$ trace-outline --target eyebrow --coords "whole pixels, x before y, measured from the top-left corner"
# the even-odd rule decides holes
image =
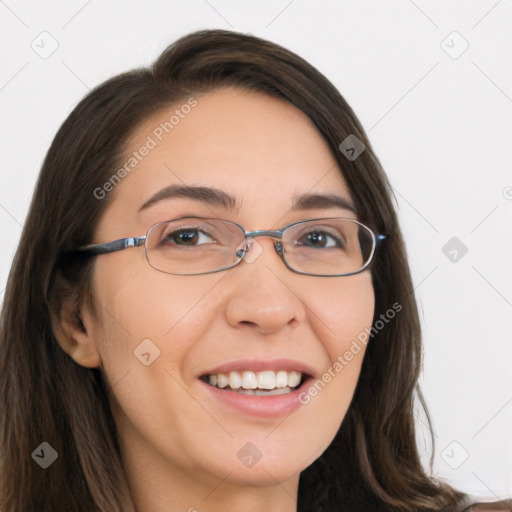
[[[229,194],[217,188],[189,185],[178,185],[174,184],[167,187],[156,193],[139,208],[139,212],[144,210],[165,199],[180,198],[187,198],[203,202],[209,205],[221,207],[232,210],[237,206],[237,202],[235,198]]]
[[[192,185],[183,185],[175,184],[164,188],[153,195],[139,208],[139,212],[149,208],[159,202],[164,200],[176,198],[187,198],[205,203],[209,205],[216,206],[231,210],[238,209],[239,205],[235,197],[224,191],[217,188]],[[356,208],[351,201],[335,194],[318,194],[306,193],[294,197],[292,203],[292,210],[325,209],[342,208],[357,214]]]
[[[343,197],[333,194],[315,194],[307,193],[294,197],[292,206],[292,210],[322,209],[337,208],[345,209],[357,214],[356,206],[350,201]]]

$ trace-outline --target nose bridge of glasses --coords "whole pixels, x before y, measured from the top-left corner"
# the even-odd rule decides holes
[[[282,238],[282,231],[276,230],[256,230],[258,231],[253,231],[247,232],[246,230],[245,235],[246,239],[251,238],[259,237],[261,236],[270,237],[276,240],[281,240]]]
[[[257,230],[255,231],[244,231],[245,238],[244,243],[244,249],[238,254],[240,255],[244,254],[248,250],[250,245],[250,241],[258,237],[271,237],[274,241],[274,246],[278,254],[282,255],[282,246],[281,242],[283,234],[281,230]]]

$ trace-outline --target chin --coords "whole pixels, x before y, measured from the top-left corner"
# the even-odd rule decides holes
[[[298,444],[292,448],[285,446],[280,447],[272,446],[267,446],[260,451],[252,443],[248,442],[238,451],[235,460],[226,460],[216,470],[217,476],[224,479],[229,472],[228,481],[235,485],[260,487],[281,484],[299,476],[301,472],[313,463],[323,452],[326,447],[317,448],[309,447],[300,454]]]
[[[231,468],[232,472],[227,479],[230,483],[245,487],[263,487],[274,486],[279,484],[283,484],[292,479],[299,476],[302,470],[307,466],[291,464],[273,466],[259,466],[258,464],[250,468],[239,468],[235,471]]]

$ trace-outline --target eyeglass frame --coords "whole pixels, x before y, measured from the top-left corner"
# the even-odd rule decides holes
[[[137,237],[126,237],[106,242],[81,246],[76,251],[82,253],[89,253],[95,256],[119,251],[131,247],[136,247],[144,245],[146,260],[151,267],[160,272],[171,275],[189,276],[210,274],[230,269],[240,264],[244,259],[247,249],[243,250],[243,256],[237,261],[225,267],[209,271],[189,274],[167,272],[152,265],[149,260],[146,242],[149,231],[156,226],[185,219],[218,220],[238,227],[244,233],[245,241],[260,236],[267,236],[276,240],[274,247],[284,264],[291,271],[298,274],[319,277],[344,277],[358,274],[366,270],[373,261],[378,247],[381,242],[389,238],[388,235],[376,233],[368,226],[358,220],[347,217],[327,217],[308,219],[294,222],[278,230],[262,230],[246,231],[244,227],[233,221],[217,218],[210,218],[198,216],[186,216],[158,222],[148,228],[145,235]],[[315,221],[329,220],[332,219],[344,219],[355,223],[365,228],[372,234],[373,242],[372,252],[364,266],[356,271],[342,274],[318,274],[300,271],[290,266],[286,259],[281,241],[286,230],[298,224]]]

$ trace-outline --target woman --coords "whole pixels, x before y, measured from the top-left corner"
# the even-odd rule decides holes
[[[420,328],[408,265],[387,179],[357,118],[332,84],[306,61],[274,44],[248,35],[216,30],[191,33],[167,48],[151,68],[135,70],[110,79],[85,97],[59,130],[45,159],[6,290],[1,323],[2,443],[2,511],[127,511],[230,510],[329,511],[342,510],[461,511],[467,504],[464,495],[425,475],[416,449],[413,407],[421,361]]]

